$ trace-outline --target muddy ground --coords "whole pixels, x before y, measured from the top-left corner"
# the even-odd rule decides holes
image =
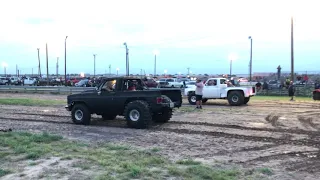
[[[162,154],[174,160],[180,158],[190,157],[209,164],[221,164],[246,168],[269,168],[273,170],[273,174],[269,179],[318,179],[320,175],[320,155],[319,151],[320,141],[320,102],[260,101],[251,101],[247,105],[239,107],[232,107],[222,100],[216,101],[212,100],[207,103],[202,111],[196,110],[185,102],[182,108],[176,111],[170,122],[166,124],[156,124],[147,130],[139,130],[126,128],[126,124],[123,118],[119,117],[113,121],[102,121],[99,116],[93,116],[92,126],[75,125],[71,123],[70,113],[64,109],[64,105],[51,107],[35,107],[0,105],[0,128],[12,128],[13,130],[44,131],[60,134],[68,138],[82,140],[89,142],[105,141],[120,142],[144,148],[159,147]],[[0,97],[12,97],[50,99],[59,99],[64,100],[66,96],[57,95],[13,94],[0,94]]]

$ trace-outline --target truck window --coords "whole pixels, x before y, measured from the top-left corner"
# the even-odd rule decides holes
[[[170,82],[174,82],[174,79],[168,79],[165,81]]]
[[[220,79],[220,84],[226,84],[226,80],[224,79]]]
[[[207,86],[216,86],[217,84],[217,80],[210,80],[207,82]]]
[[[108,80],[108,82],[107,80],[101,89],[101,91],[114,91],[115,90],[116,80]]]

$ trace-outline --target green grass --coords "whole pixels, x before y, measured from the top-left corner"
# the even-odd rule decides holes
[[[61,105],[66,103],[66,101],[62,100],[44,100],[40,99],[22,98],[0,98],[0,104],[7,105],[16,105],[33,106],[48,106],[57,105]]]
[[[4,176],[11,173],[11,171],[2,169],[0,167],[0,177]]]
[[[211,167],[190,159],[178,161],[175,163],[159,155],[158,149],[153,148],[145,150],[141,150],[128,146],[108,143],[106,144],[101,143],[94,145],[85,144],[66,140],[59,136],[46,133],[38,134],[34,134],[22,132],[0,132],[0,150],[6,150],[1,153],[0,168],[7,166],[3,163],[14,163],[21,164],[21,161],[43,159],[54,156],[61,157],[60,161],[73,161],[72,167],[88,171],[92,171],[96,179],[166,179],[169,177],[176,177],[180,179],[206,179],[229,180],[237,179],[240,171],[234,170],[215,169]],[[13,172],[11,171],[0,169],[0,177]],[[31,161],[25,166],[36,166],[35,161]],[[64,172],[61,176],[68,175],[68,172]],[[47,178],[51,174],[46,174]],[[59,164],[57,162],[53,164]]]
[[[263,174],[271,176],[269,175],[273,175],[273,171],[271,169],[267,168],[259,168],[261,169],[257,169],[257,171]]]
[[[177,164],[188,165],[200,165],[201,163],[202,162],[195,161],[191,159],[186,159],[188,160],[179,160],[176,162]]]
[[[287,101],[289,102],[290,97],[288,96],[255,96],[251,98],[250,101]],[[294,100],[299,102],[304,101],[315,101],[312,98],[308,97],[294,97]]]

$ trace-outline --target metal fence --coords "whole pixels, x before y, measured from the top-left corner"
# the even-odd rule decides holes
[[[70,94],[79,93],[88,90],[93,90],[96,88],[94,87],[75,87],[55,86],[0,86],[0,92],[19,93],[41,93],[62,94]],[[257,91],[258,96],[262,95],[281,96],[288,96],[288,91],[285,87],[281,89],[263,90],[262,89]],[[296,86],[296,90],[295,95],[298,96],[312,97],[312,92],[315,88],[312,86]],[[181,89],[183,95],[184,91],[184,88]],[[252,86],[248,84],[249,85],[242,85],[245,86]]]
[[[92,90],[96,88],[94,87],[73,87],[55,86],[0,86],[0,92],[4,92],[29,93],[43,93],[62,94],[71,94],[78,93],[82,92],[86,90]]]

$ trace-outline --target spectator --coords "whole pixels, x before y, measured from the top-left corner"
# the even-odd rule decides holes
[[[262,85],[260,81],[258,79],[258,82],[256,84],[257,91],[260,91]]]
[[[204,85],[202,81],[199,78],[196,82],[196,88],[195,92],[196,98],[196,109],[202,109],[202,101],[203,89]]]
[[[289,97],[291,97],[290,101],[294,101],[294,99],[293,99],[295,91],[294,86],[292,81],[291,80],[289,86],[288,91]]]

